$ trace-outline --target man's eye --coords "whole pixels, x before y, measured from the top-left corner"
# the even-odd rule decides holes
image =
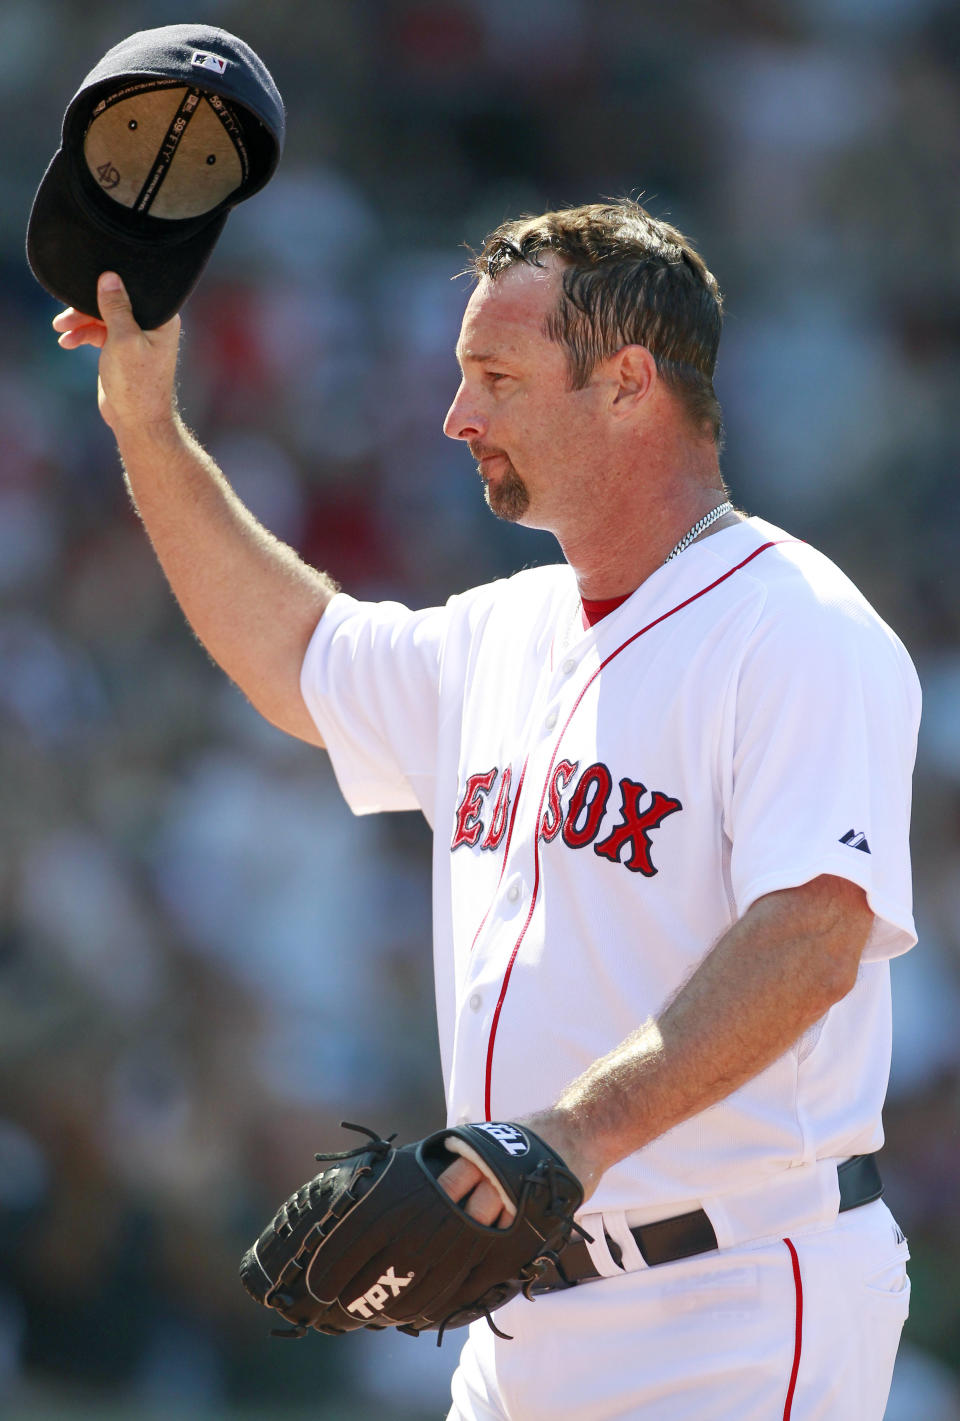
[[[511,377],[502,372],[488,371],[486,373],[486,378],[492,382],[498,382]]]

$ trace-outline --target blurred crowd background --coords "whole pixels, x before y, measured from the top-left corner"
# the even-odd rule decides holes
[[[2,0],[0,82],[6,139],[0,177],[0,1406],[5,1417],[202,1415],[441,1416],[456,1349],[396,1336],[278,1343],[236,1282],[238,1256],[278,1201],[311,1170],[313,1150],[341,1147],[341,1117],[416,1137],[440,1122],[442,1107],[431,989],[427,829],[411,815],[355,820],[341,803],[324,757],[262,724],[187,632],[127,502],[111,437],[96,415],[96,356],[60,352],[48,325],[58,306],[33,282],[22,256],[27,213],[71,94],[108,47],[135,29],[197,18],[239,32],[271,66],[289,108],[288,152],[270,188],[236,212],[186,313],[181,398],[186,417],[263,522],[356,593],[428,605],[468,585],[559,555],[551,539],[498,525],[485,510],[471,459],[439,432],[457,377],[452,351],[466,291],[463,249],[508,215],[629,193],[696,239],[720,282],[729,309],[717,381],[729,426],[724,468],[738,504],[818,543],[852,575],[912,650],[926,691],[913,839],[920,948],[894,964],[895,1056],[887,1116],[886,1195],[911,1239],[914,1300],[888,1414],[890,1421],[960,1418],[960,1212],[957,1208],[960,1071],[960,500],[956,428],[960,399],[960,13],[954,0],[615,0],[209,0],[194,9],[155,0]]]

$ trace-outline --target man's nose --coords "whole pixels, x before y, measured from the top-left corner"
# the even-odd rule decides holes
[[[462,382],[444,420],[443,431],[450,439],[467,440],[482,438],[486,427],[486,420],[477,409],[475,403],[468,395],[465,382]]]

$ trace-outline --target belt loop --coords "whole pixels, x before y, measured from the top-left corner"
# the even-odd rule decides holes
[[[578,1221],[592,1237],[592,1242],[584,1240],[592,1262],[600,1277],[611,1277],[621,1275],[625,1270],[624,1266],[616,1262],[607,1243],[606,1233],[620,1245],[620,1239],[607,1224],[607,1216],[598,1213],[581,1217]],[[637,1245],[631,1240],[635,1251]],[[621,1215],[623,1219],[625,1227],[625,1217]]]
[[[836,1160],[823,1159],[795,1166],[759,1181],[749,1189],[702,1200],[702,1205],[713,1226],[719,1248],[723,1249],[766,1238],[778,1238],[803,1228],[833,1222],[837,1217],[840,1199]]]
[[[629,1226],[625,1212],[618,1211],[603,1214],[603,1226],[606,1233],[622,1250],[621,1264],[623,1271],[634,1272],[649,1267],[640,1251],[635,1238]]]

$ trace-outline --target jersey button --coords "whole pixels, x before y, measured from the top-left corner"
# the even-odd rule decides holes
[[[482,995],[479,993],[473,993],[469,999],[469,1007],[473,1012],[477,1012],[481,1008],[483,1001]]]
[[[511,903],[516,903],[519,899],[521,890],[518,884],[514,883],[509,888],[506,895],[508,899]]]
[[[545,725],[548,730],[553,729],[557,722],[558,718],[558,711],[555,707],[548,714],[545,719]]]
[[[576,670],[577,663],[574,659],[568,658],[561,664],[561,670],[563,674],[569,676]]]

